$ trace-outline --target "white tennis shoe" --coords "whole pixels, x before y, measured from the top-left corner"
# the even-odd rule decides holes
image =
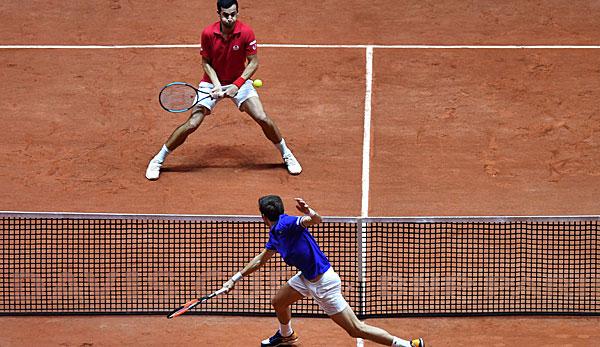
[[[157,158],[153,158],[149,163],[145,174],[147,179],[150,180],[156,180],[158,179],[160,174],[160,170],[163,164],[156,159]]]
[[[289,173],[292,175],[298,175],[302,172],[302,168],[300,164],[293,154],[290,151],[289,153],[283,156],[283,160]]]
[[[298,335],[294,332],[289,336],[285,337],[284,338],[278,330],[273,336],[269,338],[262,341],[261,342],[261,347],[289,346],[294,345],[294,343],[298,341]]]

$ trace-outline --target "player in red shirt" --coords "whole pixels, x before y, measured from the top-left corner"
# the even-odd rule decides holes
[[[186,138],[198,128],[206,116],[209,115],[218,102],[224,98],[229,98],[236,104],[240,111],[246,112],[260,125],[265,135],[279,150],[289,173],[296,176],[301,173],[302,169],[299,163],[286,144],[276,124],[265,112],[261,102],[250,78],[258,68],[257,45],[255,35],[249,26],[237,20],[238,12],[237,0],[217,0],[218,21],[202,30],[201,45],[202,66],[205,72],[198,89],[209,91],[214,99],[205,99],[195,106],[188,120],[177,128],[171,135],[158,153],[151,160],[146,171],[146,179],[155,180],[159,178],[161,167],[168,154],[185,142]]]

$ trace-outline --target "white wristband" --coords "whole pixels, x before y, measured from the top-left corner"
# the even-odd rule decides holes
[[[317,215],[316,211],[315,211],[311,208],[309,208],[308,216],[312,217],[316,215]]]
[[[234,283],[240,280],[241,278],[242,280],[243,274],[242,276],[241,272],[239,272],[235,274],[231,279]]]

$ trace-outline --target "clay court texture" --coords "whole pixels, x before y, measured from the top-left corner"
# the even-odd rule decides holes
[[[292,197],[302,196],[324,216],[385,217],[428,216],[566,216],[599,214],[600,166],[600,1],[412,1],[280,2],[240,0],[240,19],[253,26],[259,43],[260,68],[255,77],[265,82],[259,93],[268,114],[274,119],[305,170],[300,176],[289,176],[278,154],[252,119],[224,101],[187,142],[170,156],[158,182],[144,179],[146,164],[186,116],[165,113],[156,100],[161,86],[173,81],[199,82],[202,73],[198,45],[201,28],[217,20],[214,1],[174,1],[108,0],[89,2],[20,1],[6,0],[0,5],[1,128],[0,147],[0,211],[229,215],[257,215],[257,197],[272,193],[281,195],[291,208]],[[162,316],[122,316],[5,316],[0,319],[0,345],[112,346],[117,345],[161,346],[166,344],[216,346],[255,345],[278,327],[274,317],[227,317],[191,315],[168,321]],[[420,317],[366,320],[403,337],[425,336],[428,346],[592,346],[600,343],[598,316],[545,316],[461,317]],[[298,318],[293,321],[304,346],[353,346],[358,343],[327,318]],[[591,248],[597,266],[598,244]]]

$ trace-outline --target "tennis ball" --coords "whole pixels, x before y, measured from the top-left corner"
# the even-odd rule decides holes
[[[262,80],[258,79],[255,79],[253,82],[253,86],[257,88],[262,87],[263,83]]]

